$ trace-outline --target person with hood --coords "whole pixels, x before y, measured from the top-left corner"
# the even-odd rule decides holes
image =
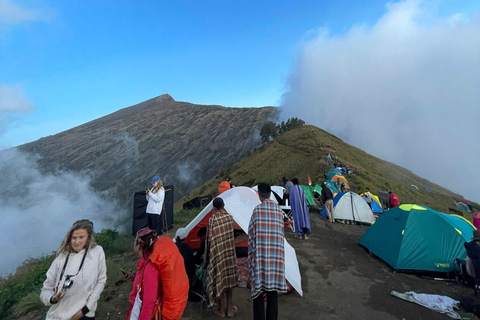
[[[162,211],[164,205],[165,191],[163,187],[163,183],[158,176],[154,176],[151,181],[152,189],[146,188],[146,198],[148,202],[146,210],[148,221],[148,228],[156,231],[157,235],[161,235],[162,233],[160,219]]]
[[[294,185],[290,190],[290,194],[289,196],[292,215],[294,219],[296,238],[301,239],[307,239],[311,232],[310,225],[309,212],[306,198],[303,190],[299,184],[298,178],[294,178],[292,181]]]
[[[98,300],[104,288],[107,279],[106,272],[105,254],[101,246],[96,245],[94,240],[93,223],[86,219],[76,221],[65,236],[55,258],[47,272],[46,279],[41,290],[40,298],[45,305],[50,307],[46,316],[46,320],[61,320],[65,319],[76,320],[83,320],[94,319]]]

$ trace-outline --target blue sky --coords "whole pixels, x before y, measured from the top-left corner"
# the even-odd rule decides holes
[[[218,104],[228,106],[255,106],[278,105],[300,43],[318,28],[327,27],[334,33],[344,33],[354,24],[372,24],[386,11],[385,1],[186,1],[25,1],[0,0],[0,11],[17,9],[6,17],[0,14],[0,85],[19,87],[20,95],[32,104],[32,111],[20,114],[12,112],[3,114],[3,135],[0,146],[7,147],[35,140],[41,137],[61,131],[164,93],[169,93],[177,100],[201,104]],[[473,10],[474,4],[470,7],[464,4],[459,11]],[[457,1],[441,3],[447,8]]]
[[[32,141],[70,128],[164,93],[170,93],[176,100],[202,104],[215,104],[229,106],[249,106],[282,105],[285,93],[292,87],[292,77],[308,45],[318,40],[319,34],[328,30],[327,41],[350,38],[354,27],[374,28],[393,6],[385,1],[366,0],[310,1],[84,1],[0,0],[0,149]],[[469,21],[480,9],[480,1],[439,0],[435,1],[407,0],[407,4],[422,8],[425,19],[420,22],[427,25],[442,19]],[[370,152],[385,159],[389,157],[367,148]],[[403,165],[409,165],[393,159],[388,159]],[[421,170],[409,167],[420,174]]]

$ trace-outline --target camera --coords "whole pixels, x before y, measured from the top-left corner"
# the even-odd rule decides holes
[[[68,288],[72,287],[72,286],[74,282],[71,278],[67,276],[67,277],[64,283],[63,282],[63,287],[64,289],[68,289]]]

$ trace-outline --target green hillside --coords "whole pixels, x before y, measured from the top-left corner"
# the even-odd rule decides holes
[[[207,194],[216,195],[218,184],[228,176],[231,177],[234,185],[254,186],[259,182],[265,182],[278,185],[284,175],[289,179],[297,177],[301,184],[307,184],[307,174],[311,177],[313,184],[324,182],[323,174],[333,167],[326,162],[326,156],[329,154],[338,156],[338,160],[349,166],[357,169],[357,174],[347,176],[352,192],[362,192],[368,187],[374,194],[378,189],[386,191],[390,190],[397,193],[402,203],[417,203],[444,212],[448,212],[448,208],[454,208],[454,201],[464,200],[462,196],[452,192],[445,188],[420,177],[408,170],[392,163],[382,160],[346,143],[325,131],[311,125],[307,125],[284,134],[251,152],[237,163],[227,166],[216,176],[192,192],[189,197],[194,197]],[[418,186],[419,190],[412,189],[411,184]],[[423,191],[426,187],[430,191]]]

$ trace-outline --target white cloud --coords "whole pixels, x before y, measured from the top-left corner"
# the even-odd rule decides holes
[[[27,9],[20,6],[16,4],[9,0],[0,0],[0,23],[11,24],[15,24],[30,21],[43,20],[44,18],[39,12]]]
[[[413,170],[414,172],[476,201],[480,200],[475,192],[479,187],[480,175],[474,167],[480,157],[478,145],[478,120],[480,116],[480,13],[468,20],[458,15],[443,19],[429,16],[427,3],[409,0],[387,4],[387,12],[372,27],[354,26],[344,35],[332,35],[323,27],[317,37],[302,44],[302,51],[288,82],[289,88],[283,97],[283,117],[298,116],[381,158],[389,160]]]
[[[0,84],[0,116],[7,112],[22,113],[28,112],[32,110],[33,105],[24,95],[22,87],[20,85],[8,86]]]
[[[61,171],[54,174],[43,174],[37,169],[36,158],[11,148],[0,152],[0,216],[2,220],[0,227],[0,251],[4,257],[9,258],[0,260],[0,275],[4,275],[15,270],[25,259],[51,253],[58,248],[63,237],[73,223],[77,220],[87,218],[94,222],[96,233],[105,228],[112,228],[116,218],[124,213],[119,208],[118,204],[106,194],[97,194],[90,185],[90,178],[85,174]]]
[[[8,116],[17,113],[25,113],[29,112],[33,109],[33,105],[24,95],[22,87],[20,85],[8,86],[0,84],[0,136],[4,134],[8,127],[17,121],[14,117]],[[4,147],[1,144],[0,147]]]

